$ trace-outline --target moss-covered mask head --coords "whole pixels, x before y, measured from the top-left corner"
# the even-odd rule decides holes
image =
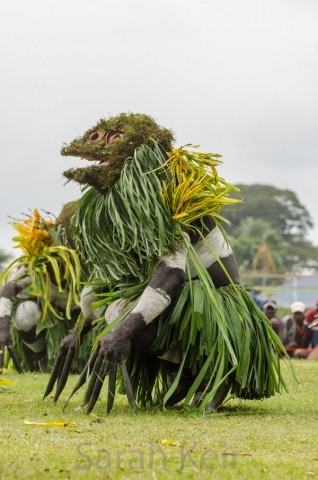
[[[61,153],[64,156],[76,156],[91,161],[98,161],[94,165],[84,168],[71,169],[64,172],[64,176],[69,180],[73,180],[81,184],[88,184],[94,187],[101,192],[104,192],[110,188],[119,177],[124,163],[127,158],[133,156],[135,149],[141,145],[146,144],[150,145],[153,140],[159,144],[165,150],[171,150],[174,138],[171,130],[161,127],[150,116],[143,114],[123,113],[116,116],[100,120],[95,127],[91,128],[81,137],[76,139],[68,145],[62,148]]]

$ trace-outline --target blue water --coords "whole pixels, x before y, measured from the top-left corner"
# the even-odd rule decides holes
[[[306,276],[298,277],[292,280],[285,282],[282,286],[272,291],[270,297],[275,299],[278,302],[279,306],[285,307],[289,307],[292,302],[299,301],[303,302],[308,309],[314,307],[318,298],[318,275],[313,275],[311,276]],[[262,291],[262,297],[264,294]]]

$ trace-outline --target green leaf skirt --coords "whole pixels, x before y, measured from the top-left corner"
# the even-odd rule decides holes
[[[184,401],[184,406],[189,406],[195,394],[200,391],[204,393],[201,409],[211,400],[221,386],[227,387],[233,396],[245,399],[262,399],[287,389],[281,374],[280,359],[286,355],[284,348],[267,319],[244,288],[234,284],[219,288],[211,288],[200,279],[184,283],[176,303],[172,307],[168,316],[161,316],[159,320],[158,336],[153,346],[154,351],[163,350],[167,353],[161,359],[132,350],[127,362],[137,400],[143,407],[152,404],[154,398],[161,398],[164,404],[176,390],[184,373],[191,374],[195,379]],[[175,362],[178,358],[178,363],[176,379],[171,386],[167,381],[167,360]]]

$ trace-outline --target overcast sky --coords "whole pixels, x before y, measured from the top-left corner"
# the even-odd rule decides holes
[[[42,209],[58,214],[63,204],[80,196],[80,188],[63,180],[62,171],[85,163],[59,154],[61,146],[81,134],[103,117],[124,112],[146,113],[153,116],[161,125],[174,129],[178,146],[187,143],[199,144],[202,150],[221,153],[224,161],[218,172],[232,183],[261,183],[292,190],[311,215],[316,227],[309,238],[318,246],[318,159],[318,4],[317,0],[184,0],[53,0],[10,0],[0,4],[0,43],[1,167],[0,248],[10,252],[14,233],[9,216],[21,218],[21,214],[35,208]]]

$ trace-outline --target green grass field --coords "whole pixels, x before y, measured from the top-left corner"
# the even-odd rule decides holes
[[[230,400],[219,413],[198,416],[175,409],[164,413],[156,409],[136,415],[131,411],[125,396],[117,396],[112,413],[108,417],[105,412],[106,394],[105,389],[92,414],[88,416],[80,406],[84,390],[80,390],[63,414],[63,404],[76,381],[76,377],[72,376],[58,403],[54,404],[52,398],[41,400],[48,378],[46,374],[28,374],[19,375],[7,369],[2,376],[15,382],[15,386],[0,389],[1,414],[0,459],[0,479],[122,479],[249,479],[303,479],[318,478],[318,374],[318,362],[292,361],[299,385],[284,364],[282,365],[291,392],[263,401],[248,401]],[[43,423],[60,421],[73,422],[74,426],[58,427],[27,425],[24,420]]]

